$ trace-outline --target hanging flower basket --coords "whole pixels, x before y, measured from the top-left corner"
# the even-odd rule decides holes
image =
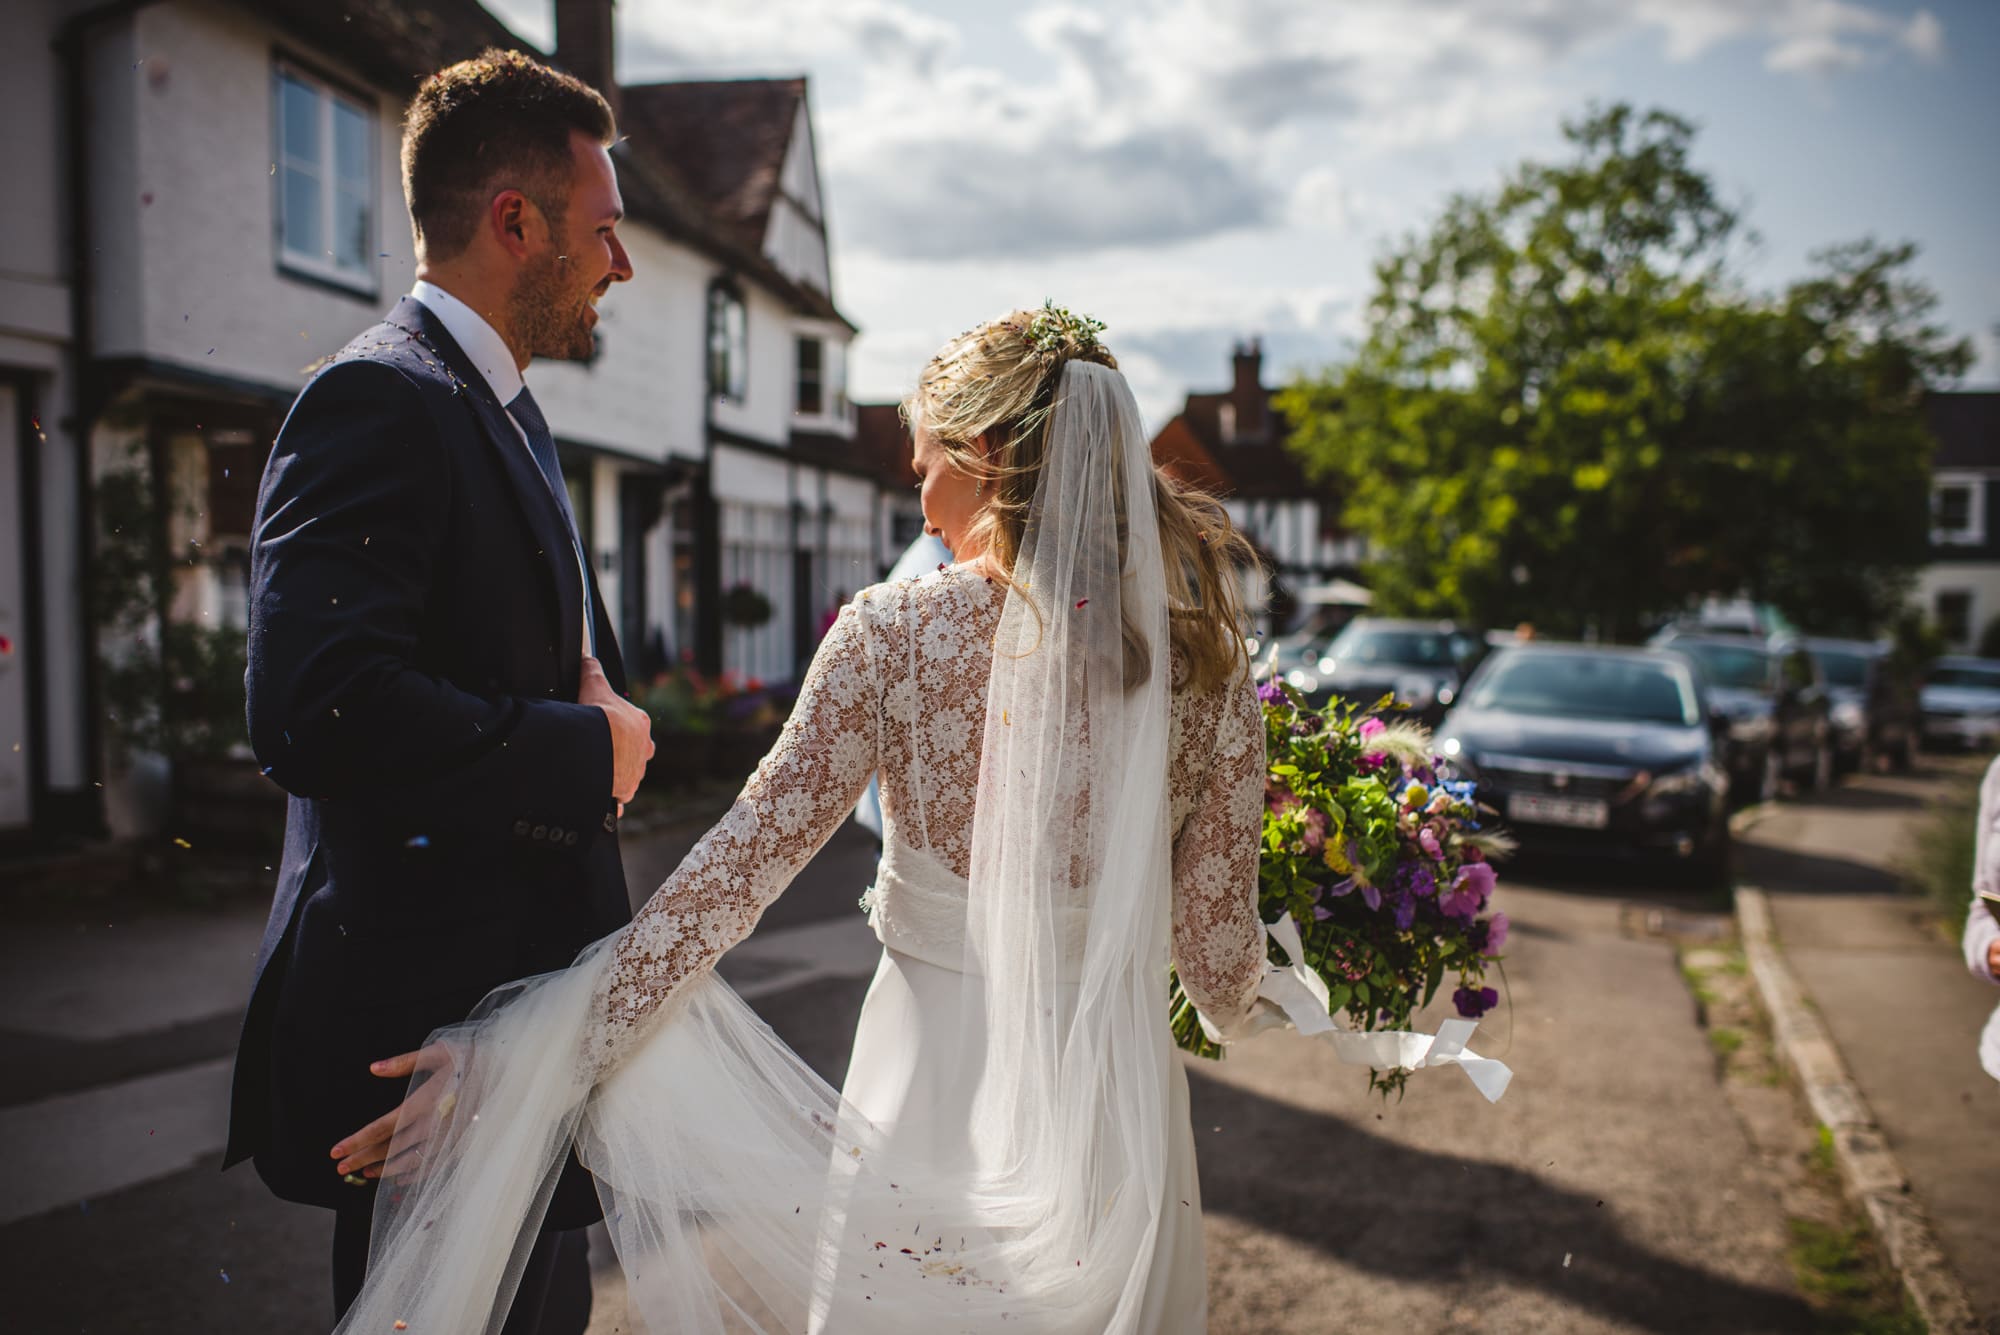
[[[722,611],[724,620],[731,625],[747,629],[762,626],[771,619],[774,609],[770,599],[748,583],[739,583],[727,589],[722,596]]]

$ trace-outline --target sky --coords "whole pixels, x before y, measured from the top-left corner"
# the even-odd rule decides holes
[[[1340,360],[1363,333],[1374,262],[1394,240],[1425,230],[1453,192],[1492,190],[1519,161],[1562,156],[1561,122],[1612,100],[1674,111],[1700,127],[1693,154],[1756,236],[1740,248],[1741,274],[1755,289],[1774,290],[1806,273],[1814,250],[1861,237],[1918,243],[1917,273],[1941,294],[1940,319],[1979,347],[1967,387],[2000,387],[2000,4],[1989,0],[1128,0],[1098,4],[945,0],[619,0],[619,79],[630,83],[679,78],[807,75],[829,225],[836,303],[858,326],[849,389],[861,402],[898,398],[939,343],[986,318],[1048,298],[1100,318],[1153,426],[1173,415],[1187,391],[1225,388],[1234,343],[1261,338],[1267,384]],[[554,43],[550,0],[483,0],[520,35],[546,48]]]

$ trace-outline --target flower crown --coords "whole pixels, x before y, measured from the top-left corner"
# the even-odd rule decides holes
[[[1063,356],[1083,356],[1099,349],[1101,345],[1097,336],[1107,328],[1104,322],[1086,315],[1078,315],[1065,308],[1056,306],[1052,299],[1045,299],[1044,305],[1032,318],[1024,330],[1017,327],[1038,357],[1048,360]]]

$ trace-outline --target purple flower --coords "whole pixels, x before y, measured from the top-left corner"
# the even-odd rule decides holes
[[[1286,698],[1282,684],[1277,679],[1273,678],[1260,683],[1256,689],[1257,697],[1265,704],[1278,704],[1284,702]]]
[[[1496,1006],[1499,999],[1497,991],[1490,987],[1483,987],[1476,990],[1466,987],[1460,987],[1453,993],[1453,1001],[1460,1015],[1465,1018],[1477,1019]]]
[[[1356,883],[1351,876],[1331,885],[1316,886],[1317,897],[1326,897],[1337,898],[1346,896],[1356,888]]]
[[[1430,867],[1420,862],[1405,862],[1398,870],[1396,878],[1400,889],[1421,898],[1427,898],[1435,894],[1438,888],[1435,874]]]
[[[1490,863],[1470,862],[1461,866],[1450,892],[1440,899],[1440,908],[1445,914],[1469,921],[1484,907],[1491,895],[1496,881],[1496,876]]]
[[[1332,917],[1333,915],[1331,910],[1321,905],[1315,905],[1312,911],[1315,921],[1324,921]]]
[[[1510,921],[1504,912],[1496,912],[1486,921],[1487,931],[1482,953],[1490,956],[1496,955],[1503,949],[1508,936]]]
[[[1406,890],[1398,893],[1394,908],[1394,920],[1399,931],[1408,930],[1414,921],[1416,910],[1416,901]]]
[[[1382,897],[1379,888],[1372,884],[1362,884],[1359,889],[1365,902],[1370,911],[1377,911],[1381,908]]]

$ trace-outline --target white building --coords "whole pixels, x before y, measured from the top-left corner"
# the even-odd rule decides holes
[[[0,837],[33,829],[41,838],[96,825],[112,750],[98,667],[171,623],[240,631],[256,481],[286,409],[314,367],[388,310],[412,282],[412,242],[397,171],[401,108],[422,75],[491,45],[530,49],[473,0],[145,0],[113,4],[20,0],[9,6],[12,62],[0,99],[9,127],[0,156],[13,190],[0,235],[9,259],[0,269],[0,533],[21,535],[0,549]],[[611,95],[626,137],[616,150],[635,277],[604,300],[597,355],[589,363],[537,364],[528,373],[561,444],[575,510],[635,676],[680,660],[775,679],[796,673],[836,597],[878,577],[893,556],[874,462],[857,451],[843,374],[853,330],[834,303],[807,88],[803,78],[612,88],[611,0],[558,0],[556,61]],[[114,630],[86,595],[92,576],[133,558],[167,574],[144,617]],[[120,477],[161,517],[153,534],[101,531]],[[742,582],[762,593],[773,614],[757,627],[725,622],[726,590]]]
[[[1968,653],[1977,649],[1988,628],[2000,619],[2000,392],[1933,392],[1925,398],[1926,417],[1938,444],[1933,460],[1930,560],[1920,571],[1911,598],[1940,629],[1951,652]]]

